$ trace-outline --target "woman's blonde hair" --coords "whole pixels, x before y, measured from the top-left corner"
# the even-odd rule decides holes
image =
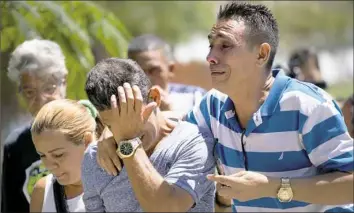
[[[31,134],[39,134],[46,130],[58,130],[64,133],[68,139],[76,144],[80,144],[83,143],[84,137],[84,132],[89,132],[96,133],[98,138],[104,128],[98,117],[94,118],[84,105],[81,104],[77,101],[66,99],[61,99],[52,101],[44,105],[40,110],[36,116],[31,128]]]

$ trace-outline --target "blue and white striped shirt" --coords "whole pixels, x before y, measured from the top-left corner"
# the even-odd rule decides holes
[[[292,79],[277,70],[273,70],[274,83],[266,100],[248,123],[244,132],[236,119],[234,104],[228,96],[214,89],[208,92],[203,98],[199,106],[195,107],[187,116],[188,121],[204,127],[208,127],[217,141],[215,148],[215,153],[225,174],[229,175],[245,169],[245,165],[241,142],[242,133],[248,160],[248,170],[261,173],[269,177],[307,177],[334,171],[353,171],[353,140],[348,133],[340,110],[331,97],[321,89],[313,85]],[[340,211],[353,212],[353,204],[338,206],[327,206],[311,204],[294,200],[288,203],[281,203],[275,198],[268,197],[243,202],[233,199],[233,210],[241,212],[268,211],[269,212],[288,211],[316,211],[327,212]]]

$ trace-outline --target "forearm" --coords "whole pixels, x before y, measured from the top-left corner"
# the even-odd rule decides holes
[[[165,211],[163,212],[172,211],[179,211],[177,203],[179,201],[173,196],[175,193],[175,188],[167,183],[163,178],[156,170],[151,163],[143,148],[139,147],[134,155],[130,158],[123,160],[133,189],[136,197],[139,202],[141,207],[143,211],[148,212]]]
[[[293,195],[293,200],[301,201],[309,203],[317,204],[330,205],[337,205],[348,204],[353,203],[353,173],[347,173],[335,172],[333,173],[325,174],[307,178],[291,179],[290,181],[294,196]],[[275,191],[274,196],[280,185],[280,179],[273,179],[271,182],[272,187]]]
[[[231,206],[232,204],[232,203],[231,199],[228,199],[221,196],[216,193],[215,198],[218,205],[222,207],[227,208]]]

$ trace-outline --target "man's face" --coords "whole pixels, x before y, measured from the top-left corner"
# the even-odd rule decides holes
[[[144,71],[146,73],[153,85],[157,85],[164,89],[166,89],[169,82],[173,76],[172,67],[168,60],[163,53],[163,50],[150,50],[152,51],[147,51],[134,53],[130,53],[129,56],[132,60],[135,60]]]
[[[35,116],[42,106],[51,101],[65,98],[66,86],[66,82],[64,77],[62,80],[57,80],[54,76],[50,76],[46,78],[41,78],[33,74],[29,73],[21,73],[19,92],[24,99],[28,108],[29,112],[34,116]]]
[[[227,20],[218,20],[216,24],[213,26],[209,35],[210,49],[207,59],[210,65],[211,74],[213,87],[228,95],[236,94],[245,91],[236,91],[240,88],[251,86],[255,78],[259,78],[259,72],[256,72],[257,48],[250,48],[246,43],[245,33],[246,27],[243,21]]]

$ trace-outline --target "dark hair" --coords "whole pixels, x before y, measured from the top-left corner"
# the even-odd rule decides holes
[[[65,192],[64,186],[60,185],[56,179],[54,179],[53,184],[53,188],[54,200],[56,208],[56,212],[64,213],[68,213],[69,211],[69,210],[66,199],[67,198]]]
[[[169,44],[159,37],[155,35],[149,34],[145,34],[134,38],[130,43],[128,47],[128,55],[132,54],[146,51],[159,50],[163,50],[163,52],[165,56],[168,60],[173,61],[174,59],[173,55],[172,50]]]
[[[299,49],[294,51],[290,56],[288,63],[288,65],[290,73],[289,76],[295,78],[296,76],[296,74],[294,68],[303,66],[309,59],[309,58],[313,57],[315,61],[315,65],[318,70],[319,68],[319,64],[318,57],[315,51],[311,49],[306,49],[306,48],[304,49]]]
[[[271,50],[268,62],[267,63],[267,69],[271,69],[276,53],[279,41],[279,35],[277,21],[273,16],[271,12],[266,6],[258,4],[257,5],[248,3],[233,2],[227,4],[223,7],[221,6],[217,17],[219,20],[223,20],[232,19],[238,21],[244,21],[246,28],[246,41],[249,46],[257,45],[261,44],[265,42],[271,46]]]
[[[122,86],[126,82],[139,87],[141,91],[144,103],[148,103],[148,94],[151,87],[151,83],[149,79],[142,69],[135,61],[128,59],[108,58],[101,61],[92,68],[88,74],[86,83],[85,88],[88,98],[93,105],[100,111],[106,110],[111,108],[110,103],[110,98],[113,94],[117,95],[117,90],[118,86]]]

